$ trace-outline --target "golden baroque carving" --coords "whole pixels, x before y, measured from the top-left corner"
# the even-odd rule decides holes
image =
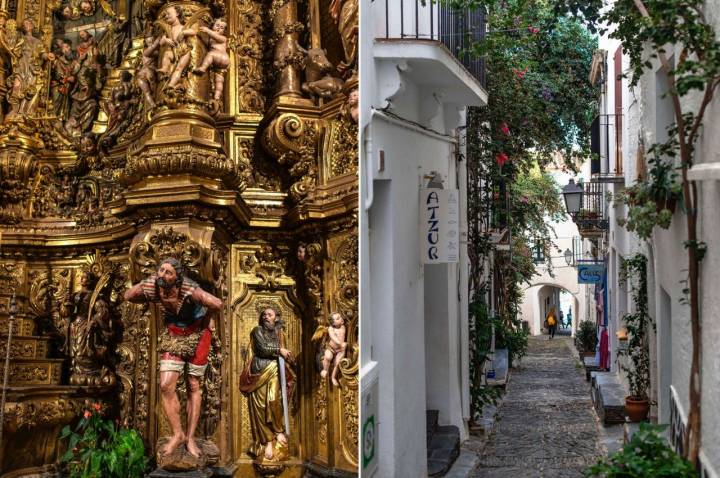
[[[24,271],[24,267],[22,264],[12,263],[2,263],[0,266],[0,288],[1,288],[9,293],[20,287],[20,286]]]
[[[359,403],[358,400],[359,372],[359,346],[355,344],[351,353],[340,362],[340,367],[342,390],[342,402],[343,424],[342,439],[343,451],[353,464],[357,464]]]
[[[358,125],[346,116],[341,116],[338,120],[333,123],[334,127],[331,133],[331,142],[329,154],[329,178],[347,174],[357,174],[358,170]]]
[[[324,251],[321,243],[312,243],[307,245],[299,244],[298,257],[302,256],[301,261],[304,265],[305,286],[309,301],[309,307],[317,325],[320,325],[320,316],[322,312],[323,302],[322,294],[323,288],[323,267]],[[301,251],[303,247],[305,251]]]
[[[240,112],[253,112],[262,113],[265,108],[265,99],[261,92],[264,88],[263,81],[262,61],[263,57],[263,42],[261,34],[263,29],[262,8],[261,2],[253,0],[238,0],[236,5],[237,17],[237,25],[236,32],[230,38],[230,48],[234,51],[237,65],[238,97],[238,104]]]
[[[316,389],[314,402],[315,412],[316,431],[317,431],[319,443],[324,445],[327,444],[328,413],[327,412],[328,409],[327,394],[328,389],[327,380],[320,378]]]
[[[240,259],[240,268],[243,273],[255,275],[260,281],[259,286],[266,289],[275,290],[284,285],[280,280],[284,275],[285,270],[287,266],[287,262],[280,252],[275,249],[272,246],[266,245],[251,253],[242,255]]]
[[[176,231],[171,227],[167,227],[160,230],[153,231],[146,241],[137,244],[130,250],[130,259],[133,270],[133,279],[151,276],[156,271],[159,260],[168,256],[177,258],[190,273],[196,276],[202,276],[202,268],[205,262],[206,252],[199,243],[190,239],[187,234]]]
[[[358,241],[357,232],[350,233],[339,251],[337,259],[339,263],[339,275],[337,281],[337,288],[333,294],[340,312],[346,319],[348,335],[348,342],[357,342],[358,313],[358,286],[359,282],[358,263],[359,259],[358,252]]]
[[[299,202],[315,189],[318,171],[317,160],[317,144],[318,128],[315,121],[308,121],[293,113],[283,113],[275,119],[265,131],[263,137],[263,144],[270,153],[277,158],[278,163],[288,168],[290,174],[294,181],[290,188],[290,196],[295,202]]]
[[[156,176],[180,174],[192,174],[198,176],[222,180],[230,189],[244,190],[246,186],[245,173],[247,166],[243,163],[237,164],[222,154],[212,151],[195,149],[191,147],[165,147],[144,151],[138,155],[129,158],[119,177],[120,182],[127,185],[135,183],[149,176]]]
[[[80,414],[82,410],[90,408],[90,401],[86,399],[70,399],[61,398],[57,399],[35,400],[17,403],[6,411],[4,420],[11,430],[17,430],[18,428],[25,427],[31,428],[42,425],[56,425],[68,422]]]

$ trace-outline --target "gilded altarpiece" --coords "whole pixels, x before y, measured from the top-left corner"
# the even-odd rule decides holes
[[[141,432],[153,470],[160,440],[169,433],[160,400],[158,347],[164,320],[158,305],[125,303],[122,296],[129,286],[151,276],[163,258],[172,257],[181,262],[189,277],[223,301],[223,312],[216,315],[208,366],[202,380],[203,404],[196,437],[211,445],[199,470],[219,476],[356,476],[358,464],[358,317],[357,0],[185,0],[181,2],[108,0],[2,0],[0,8],[0,357],[10,349],[5,405],[1,412],[0,475],[9,477],[55,475],[65,445],[58,433],[96,403],[107,416]],[[288,402],[289,428],[287,453],[268,459],[247,453],[252,437],[246,396],[239,389],[240,375],[249,356],[250,334],[263,310],[271,306],[281,314],[297,382]],[[343,323],[346,346],[337,364],[337,385],[321,374],[332,319]],[[185,379],[177,385],[184,410]]]

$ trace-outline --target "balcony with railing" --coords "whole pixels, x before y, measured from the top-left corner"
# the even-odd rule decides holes
[[[484,60],[470,53],[471,45],[484,39],[486,29],[484,12],[481,8],[457,10],[436,1],[428,0],[373,0],[376,11],[376,20],[375,37],[378,42],[398,40],[424,42],[432,42],[443,45],[464,67],[471,76],[485,88],[485,69]]]
[[[573,220],[577,225],[580,235],[584,238],[590,238],[602,236],[604,232],[608,229],[609,223],[607,216],[606,200],[603,183],[593,181],[583,185],[584,190],[582,198],[582,205],[580,211],[573,215]]]
[[[623,168],[623,155],[622,142],[623,114],[603,114],[597,116],[593,122],[591,129],[591,151],[593,155],[591,162],[591,172],[594,181],[602,183],[624,183]]]

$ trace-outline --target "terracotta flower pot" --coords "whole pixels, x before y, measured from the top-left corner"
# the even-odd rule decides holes
[[[594,357],[596,354],[596,352],[592,351],[584,351],[583,353],[583,357]]]
[[[629,396],[625,398],[625,411],[627,415],[631,422],[637,422],[644,421],[646,418],[650,407],[649,400],[645,399],[638,399]]]

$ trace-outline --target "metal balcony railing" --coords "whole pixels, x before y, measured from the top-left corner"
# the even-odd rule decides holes
[[[591,151],[595,155],[591,161],[591,172],[594,180],[598,182],[608,183],[609,182],[623,182],[623,161],[622,136],[623,114],[603,114],[596,117],[592,125],[591,138]]]
[[[593,181],[583,185],[584,190],[581,210],[574,215],[573,219],[577,226],[581,236],[586,237],[593,237],[600,236],[608,229],[609,223],[607,216],[606,202],[603,183]]]
[[[436,41],[442,43],[485,88],[486,84],[484,59],[476,57],[469,52],[470,47],[475,43],[484,40],[486,28],[484,11],[479,8],[475,9],[455,10],[434,0],[373,0],[382,8],[384,1],[384,32],[380,32],[376,37],[386,39],[412,39]]]

